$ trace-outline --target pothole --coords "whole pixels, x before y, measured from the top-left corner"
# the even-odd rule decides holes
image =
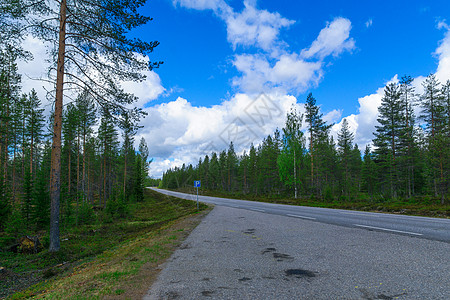
[[[293,276],[297,278],[309,278],[316,277],[316,273],[312,271],[300,269],[289,269],[284,271],[287,276]]]
[[[291,256],[287,254],[279,253],[273,253],[273,257],[278,261],[292,260],[295,259]]]

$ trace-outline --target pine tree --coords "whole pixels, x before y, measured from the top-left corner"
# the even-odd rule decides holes
[[[227,191],[231,192],[235,190],[236,182],[236,178],[238,166],[238,159],[236,154],[234,148],[233,142],[230,142],[226,157],[226,169],[227,175],[226,173],[227,179]]]
[[[145,180],[149,175],[149,168],[152,161],[153,160],[149,160],[149,151],[148,146],[144,138],[142,137],[139,144],[138,150],[141,157],[142,163],[141,169],[142,171],[142,178]]]
[[[367,145],[364,152],[363,162],[362,169],[362,174],[361,178],[362,182],[362,190],[368,193],[370,197],[371,200],[373,200],[375,190],[376,186],[376,179],[377,177],[376,172],[376,168],[369,145]]]
[[[102,205],[106,207],[106,202],[110,197],[112,195],[114,179],[115,179],[117,175],[115,171],[116,163],[116,158],[118,143],[118,134],[113,122],[112,116],[110,114],[108,110],[103,110],[99,128],[98,131],[98,137],[100,146],[100,150],[102,163],[102,174],[101,193],[103,201]]]
[[[48,176],[47,172],[48,167],[42,167],[37,173],[33,193],[33,207],[32,214],[35,225],[37,230],[44,229],[48,229],[50,218],[50,198],[48,190]]]
[[[136,125],[132,123],[132,121],[128,115],[124,115],[124,118],[120,121],[120,126],[123,132],[122,134],[123,140],[122,150],[123,166],[123,188],[122,192],[124,196],[124,199],[128,200],[127,190],[130,191],[133,185],[130,179],[134,176],[133,171],[133,166],[135,159],[135,152],[133,146],[134,140],[134,136],[136,132]]]
[[[343,193],[350,201],[350,192],[352,183],[351,176],[351,171],[350,169],[351,165],[354,135],[350,130],[348,124],[347,119],[344,118],[342,122],[341,129],[338,133],[338,150],[340,161],[344,171]]]
[[[41,102],[37,95],[36,91],[33,88],[29,95],[28,100],[28,107],[29,111],[26,117],[26,130],[27,136],[29,140],[29,171],[31,175],[31,179],[33,180],[35,176],[37,158],[39,154],[39,150],[45,136],[44,131],[44,124],[45,120],[44,115],[44,110],[41,106]]]
[[[440,84],[434,74],[430,74],[423,83],[424,93],[421,98],[422,113],[421,117],[425,122],[426,129],[428,134],[428,147],[430,174],[431,183],[436,197],[440,194],[442,204],[444,203],[446,188],[445,183],[446,179],[444,176],[445,172],[444,170],[446,145],[445,118],[444,98],[441,93]]]
[[[211,183],[210,188],[216,190],[218,189],[218,185],[220,178],[219,162],[218,159],[216,152],[212,153],[210,162],[209,167],[209,171]]]
[[[377,120],[380,125],[375,125],[376,129],[374,142],[377,165],[381,168],[378,174],[380,174],[380,183],[386,184],[389,188],[389,196],[396,198],[399,186],[399,180],[398,157],[402,152],[400,140],[403,130],[404,119],[402,102],[400,100],[401,93],[398,84],[391,83],[386,86],[379,111],[379,116]]]
[[[128,109],[124,106],[133,102],[135,97],[124,92],[117,83],[126,80],[138,81],[146,78],[141,72],[160,64],[149,64],[143,57],[151,52],[158,42],[144,42],[138,39],[127,38],[127,33],[132,29],[147,23],[151,19],[140,15],[137,9],[144,4],[146,0],[132,1],[126,0],[121,2],[109,1],[84,0],[82,3],[64,0],[57,2],[53,2],[34,0],[23,0],[27,6],[35,8],[32,14],[28,16],[32,31],[36,36],[53,44],[56,56],[56,78],[50,78],[56,81],[56,92],[54,116],[52,165],[50,193],[52,201],[51,212],[50,251],[55,252],[60,250],[59,235],[59,214],[61,183],[61,132],[63,109],[63,96],[64,90],[86,90],[105,107],[114,112],[139,115],[140,109]],[[59,13],[53,9],[54,4],[59,7]]]
[[[402,135],[400,138],[400,143],[405,152],[402,154],[403,158],[401,164],[406,172],[404,172],[402,178],[406,178],[405,182],[407,187],[407,191],[409,199],[414,193],[414,175],[415,159],[414,155],[415,151],[414,130],[415,118],[414,111],[414,107],[416,104],[416,96],[412,85],[413,79],[409,76],[403,76],[400,82],[400,89],[401,93],[400,100],[401,100],[404,112],[405,122]]]
[[[316,104],[316,99],[309,93],[305,105],[306,114],[305,115],[305,121],[309,124],[308,128],[309,134],[309,146],[310,168],[311,191],[316,194],[320,189],[321,179],[319,176],[321,163],[321,159],[325,157],[324,153],[328,147],[327,144],[329,141],[329,131],[332,125],[327,125],[322,118],[323,114],[319,113],[319,108]]]
[[[80,165],[79,160],[80,154],[82,155],[81,178],[81,184],[80,184],[84,203],[86,201],[87,193],[87,178],[86,169],[89,166],[86,166],[87,150],[86,146],[87,140],[93,132],[92,126],[96,123],[96,111],[92,97],[85,89],[76,99],[76,104],[78,127],[78,143],[82,145],[81,154],[79,145],[78,145],[77,178],[77,186],[78,188],[80,173],[79,169]]]
[[[135,155],[135,162],[134,183],[134,196],[136,201],[141,202],[143,201],[144,197],[144,183],[142,169],[142,158],[140,154]]]

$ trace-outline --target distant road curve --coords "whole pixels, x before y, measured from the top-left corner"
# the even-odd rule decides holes
[[[377,231],[401,235],[412,236],[419,238],[439,241],[450,243],[450,219],[446,219],[378,213],[311,207],[297,206],[267,203],[224,198],[205,196],[198,196],[200,202],[229,207],[248,210],[294,218],[347,227],[358,228],[365,230]],[[179,198],[191,200],[196,200],[196,195],[182,193],[155,188],[150,188],[154,191]]]

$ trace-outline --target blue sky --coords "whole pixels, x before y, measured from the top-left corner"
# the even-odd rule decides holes
[[[196,163],[200,156],[225,149],[231,140],[239,153],[248,148],[251,143],[257,144],[276,129],[283,127],[286,113],[294,105],[301,113],[307,94],[312,91],[327,121],[335,124],[332,129],[333,135],[338,131],[343,118],[347,118],[360,149],[370,142],[376,124],[377,112],[386,83],[407,74],[415,78],[414,84],[419,93],[424,77],[433,72],[443,82],[450,79],[450,18],[450,3],[444,0],[422,1],[385,1],[349,0],[344,1],[230,0],[149,0],[141,12],[154,18],[153,22],[133,31],[132,35],[148,41],[157,40],[161,43],[148,59],[165,62],[160,68],[147,73],[147,81],[140,83],[123,82],[123,87],[141,98],[136,105],[144,108],[148,113],[136,138],[136,145],[143,136],[148,144],[153,161],[150,174],[159,178],[166,169],[186,163]],[[42,59],[46,54],[39,41],[29,38],[25,42],[25,48],[31,49],[35,56],[34,63],[19,66],[24,75],[24,91],[43,85],[27,80],[27,76],[36,76],[36,70],[46,70]],[[270,113],[262,118],[254,113],[270,106]]]
[[[352,51],[327,59],[323,77],[319,84],[301,92],[292,93],[301,100],[308,92],[312,91],[325,111],[342,108],[344,114],[356,113],[358,106],[354,100],[373,91],[396,74],[408,74],[414,77],[434,71],[438,60],[432,55],[442,37],[442,32],[436,28],[436,24],[450,14],[450,6],[447,1],[266,1],[259,0],[256,5],[258,9],[276,12],[295,23],[286,28],[280,30],[279,38],[287,43],[286,48],[292,51],[300,51],[311,44],[325,25],[337,17],[347,18],[352,23],[351,36],[355,41],[355,47]],[[176,4],[169,0],[153,0],[148,3],[143,11],[155,20],[134,33],[144,39],[155,39],[161,42],[150,59],[163,59],[165,63],[158,72],[165,88],[175,88],[176,92],[172,94],[189,99],[193,105],[210,106],[230,97],[239,90],[231,84],[232,77],[240,75],[231,62],[235,53],[259,53],[257,47],[239,46],[234,50],[232,45],[228,42],[226,24],[210,10],[201,10],[184,7],[182,0]],[[226,1],[237,13],[243,9],[243,1]],[[159,101],[167,101],[163,97]]]

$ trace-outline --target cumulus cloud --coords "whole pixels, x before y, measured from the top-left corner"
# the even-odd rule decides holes
[[[331,55],[335,57],[345,51],[351,51],[354,47],[355,41],[350,37],[351,23],[348,19],[340,17],[326,24],[326,27],[321,30],[317,38],[308,49],[302,49],[300,53],[290,52],[285,49],[287,44],[279,39],[280,30],[287,28],[296,22],[283,17],[278,13],[257,8],[257,0],[244,0],[244,9],[240,12],[236,12],[224,1],[212,1],[176,0],[174,3],[187,8],[195,8],[200,10],[209,9],[213,10],[216,15],[225,22],[227,29],[227,38],[235,51],[238,46],[255,47],[259,50],[256,54],[241,53],[234,56],[232,62],[241,75],[232,79],[233,85],[239,87],[241,91],[249,93],[270,91],[274,90],[288,92],[292,91],[301,92],[312,86],[317,86],[323,75],[324,58]]]
[[[267,51],[274,49],[273,47],[278,41],[279,32],[283,28],[287,28],[296,21],[286,19],[276,12],[270,12],[266,10],[261,10],[256,7],[258,1],[254,0],[244,0],[244,9],[240,12],[236,12],[224,0],[173,0],[174,5],[199,10],[211,10],[222,20],[227,24],[227,38],[235,50],[237,46],[255,46]]]
[[[378,108],[381,104],[381,100],[384,93],[384,87],[380,87],[375,93],[358,99],[359,104],[360,106],[358,114],[348,116],[347,119],[355,124],[351,126],[355,133],[355,140],[360,146],[364,146],[370,143],[373,138],[373,132],[375,132],[375,125],[377,124]],[[438,23],[438,29],[445,29],[444,38],[440,41],[435,53],[439,60],[435,73],[440,82],[445,82],[450,79],[450,28],[444,21]],[[427,76],[417,76],[412,83],[416,93],[421,94],[423,93],[423,88],[422,84],[426,77]],[[398,77],[396,74],[387,84],[391,82],[398,82]],[[419,115],[420,107],[416,107],[416,115]]]
[[[54,102],[50,95],[48,95],[46,91],[50,91],[53,89],[53,85],[47,82],[40,80],[47,78],[47,73],[49,64],[46,60],[48,56],[47,51],[47,45],[39,39],[28,36],[24,39],[23,46],[24,49],[32,53],[34,59],[30,61],[18,61],[18,71],[22,76],[22,90],[24,93],[28,93],[33,89],[35,89],[39,98],[46,109],[48,113],[50,110],[50,104]]]
[[[305,58],[311,58],[316,57],[321,60],[330,55],[337,56],[345,51],[350,51],[354,49],[355,45],[354,39],[350,38],[351,22],[345,18],[340,17],[334,19],[331,23],[327,23],[326,27],[321,30],[316,40],[311,44],[310,48],[305,49],[301,52],[301,56]]]
[[[162,175],[161,171],[166,169],[167,165],[178,166],[181,161],[185,163],[196,163],[200,157],[227,149],[230,142],[234,142],[236,151],[239,152],[249,148],[252,143],[257,144],[266,136],[273,133],[274,129],[283,127],[286,114],[292,105],[298,105],[298,111],[302,111],[303,107],[299,106],[295,97],[277,93],[253,95],[238,93],[230,99],[211,107],[200,107],[194,106],[187,100],[182,98],[144,109],[149,114],[142,122],[143,127],[140,131],[136,140],[143,136],[150,146],[150,155],[156,158],[151,167],[151,175],[158,177]]]
[[[319,34],[318,38],[313,42],[310,48],[302,50],[300,54],[281,51],[276,56],[264,54],[236,54],[233,63],[236,68],[242,75],[233,79],[233,85],[240,87],[245,92],[265,91],[275,89],[287,92],[291,91],[302,92],[312,86],[317,86],[323,75],[323,71],[324,59],[330,55],[336,56],[345,51],[351,51],[354,47],[354,40],[348,37],[351,27],[351,22],[343,18],[337,18],[326,26]]]
[[[239,87],[246,92],[252,92],[276,90],[286,91],[294,89],[301,92],[312,86],[316,86],[323,75],[322,66],[322,62],[311,62],[303,60],[296,54],[286,54],[282,55],[272,63],[263,55],[236,55],[233,63],[237,70],[241,72],[242,76],[233,78],[233,84]]]
[[[225,21],[227,25],[227,33],[228,41],[232,44],[235,49],[237,45],[250,46],[257,46],[266,51],[273,49],[273,45],[277,41],[280,29],[288,27],[294,23],[294,21],[284,18],[278,13],[273,13],[266,10],[260,10],[256,8],[256,1],[244,1],[244,10],[239,13],[231,13],[223,14],[222,17]]]
[[[144,106],[149,102],[156,99],[166,91],[162,84],[159,75],[153,71],[147,71],[143,73],[146,77],[146,80],[139,82],[131,81],[123,82],[122,87],[126,92],[131,93],[138,97],[138,101],[132,105],[140,107]]]
[[[436,72],[436,76],[441,82],[445,82],[450,79],[450,28],[444,20],[438,23],[437,29],[446,29],[444,37],[440,42],[438,47],[435,52],[435,54],[439,60],[438,66]]]

